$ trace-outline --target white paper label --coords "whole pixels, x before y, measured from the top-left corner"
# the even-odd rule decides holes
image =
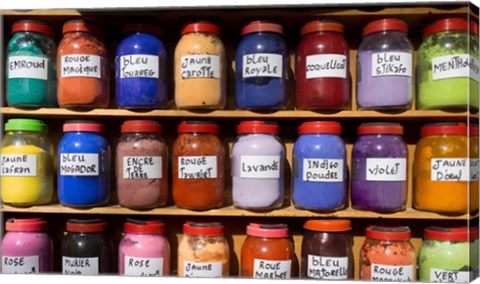
[[[158,156],[124,156],[123,159],[123,179],[158,179],[162,178],[162,158]]]
[[[431,181],[468,181],[469,177],[469,166],[468,159],[464,158],[447,158],[443,159],[431,159]]]
[[[68,257],[62,256],[62,274],[73,275],[99,275],[99,261],[98,257],[80,258],[82,257]]]
[[[129,276],[163,276],[163,258],[145,258],[133,257],[125,256],[124,263],[124,275]]]
[[[183,263],[184,267],[185,278],[186,277],[209,278],[218,277],[222,277],[222,262],[190,262],[186,261]]]
[[[303,181],[312,182],[342,182],[344,177],[344,172],[343,174],[344,166],[344,161],[341,159],[303,159]]]
[[[62,153],[60,156],[61,159],[60,164],[60,175],[65,176],[99,176],[99,158],[98,154],[92,154],[80,153],[70,154]]]
[[[243,78],[260,77],[276,77],[281,78],[283,70],[283,64],[282,55],[278,54],[260,53],[253,54],[249,54],[243,55],[243,67],[242,72]]]
[[[178,178],[183,179],[204,179],[217,178],[217,156],[182,156],[178,158]]]
[[[407,174],[407,162],[405,158],[366,158],[366,180],[371,181],[405,181]]]
[[[37,155],[30,155],[24,154],[26,155],[16,154],[1,154],[1,172],[2,176],[37,176]]]
[[[39,256],[2,256],[2,273],[15,274],[34,274],[39,273]]]
[[[468,54],[457,54],[455,55],[450,55],[432,58],[432,79],[435,80],[441,80],[441,79],[469,77],[477,81],[480,81],[480,65],[478,60]]]
[[[380,53],[376,53],[372,54],[372,77],[383,76],[403,76],[412,77],[412,56],[410,53],[400,52],[384,52]]]
[[[181,75],[182,79],[199,78],[220,78],[220,57],[217,55],[192,55],[188,56],[181,56]]]
[[[48,59],[40,57],[32,56],[10,56],[8,64],[9,75],[8,73],[9,79],[14,78],[28,78],[46,80],[48,79]]]
[[[65,55],[61,56],[61,74],[62,78],[75,77],[84,77],[101,78],[101,57],[96,55],[74,54],[69,55]]]
[[[331,54],[322,54],[320,55],[312,55],[306,56],[306,79],[321,78],[347,78],[347,58],[345,55]]]
[[[466,271],[451,271],[449,270],[433,269],[434,268],[430,269],[430,278],[429,282],[448,283],[469,283],[470,281],[470,272]]]
[[[241,156],[241,167],[240,178],[263,178],[267,179],[272,178],[280,178],[280,156]]]
[[[142,54],[135,55],[128,55],[120,57],[120,78],[159,78],[159,58],[158,56]]]
[[[254,259],[254,273],[253,278],[262,279],[291,279],[291,260],[281,261],[272,261],[268,260]]]
[[[308,262],[307,273],[308,277],[313,278],[325,280],[343,280],[348,278],[348,257],[325,257],[313,255],[308,255]]]
[[[399,266],[385,265],[375,264],[371,263],[371,280],[376,281],[383,281],[406,282],[411,282],[414,280],[413,269],[413,265]]]
[[[479,181],[480,171],[479,159],[477,158],[475,159],[470,159],[470,181]]]

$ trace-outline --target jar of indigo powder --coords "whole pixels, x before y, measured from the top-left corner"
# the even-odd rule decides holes
[[[236,50],[236,74],[235,95],[237,108],[242,109],[282,109],[286,107],[288,97],[287,92],[287,86],[289,65],[288,60],[288,52],[286,44],[283,38],[283,27],[276,23],[265,21],[253,21],[244,27],[241,32],[242,38]]]

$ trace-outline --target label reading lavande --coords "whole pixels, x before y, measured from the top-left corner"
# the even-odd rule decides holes
[[[469,177],[469,169],[470,165],[467,158],[445,158],[443,159],[431,159],[431,181],[468,181]]]
[[[73,54],[69,55],[65,55],[61,56],[61,78],[76,77],[84,77],[101,78],[101,57],[97,55]]]
[[[267,178],[280,178],[280,156],[241,156],[241,161],[240,178]]]
[[[403,266],[383,265],[371,263],[371,280],[376,281],[383,281],[406,282],[411,282],[414,280],[413,269],[413,265],[407,265]]]
[[[158,56],[142,54],[138,54],[136,55],[127,55],[119,57],[120,65],[120,78],[152,78],[159,79],[159,58]]]
[[[220,57],[217,55],[191,55],[187,56],[181,56],[181,79],[202,78],[220,78]]]
[[[60,175],[65,176],[99,176],[99,154],[75,153],[70,154],[62,153],[60,156]]]
[[[2,256],[2,273],[9,274],[34,274],[39,273],[39,256]]]
[[[291,260],[279,261],[274,261],[258,259],[254,259],[254,267],[253,278],[262,279],[291,279]]]
[[[319,55],[312,55],[306,56],[306,79],[323,78],[347,78],[347,58],[345,55],[331,54],[321,54]]]
[[[184,267],[184,277],[210,278],[215,278],[222,277],[222,262],[191,262],[185,261],[183,265]]]
[[[328,257],[312,255],[308,255],[308,262],[307,273],[308,277],[313,278],[325,280],[343,280],[348,278],[348,257]]]
[[[217,156],[182,156],[178,158],[178,179],[204,179],[217,178]]]
[[[124,263],[124,274],[128,276],[163,276],[163,258],[145,258],[125,256]]]
[[[8,79],[19,78],[27,78],[44,80],[48,80],[48,64],[49,62],[47,58],[45,58],[34,56],[10,56],[8,64]]]
[[[123,159],[123,179],[157,179],[162,178],[162,158],[158,156],[124,156]]]
[[[33,155],[25,154],[26,155],[18,154],[1,154],[1,172],[2,176],[37,176],[37,156]]]
[[[343,174],[344,166],[344,161],[341,159],[303,159],[303,181],[310,182],[342,182],[344,178],[344,172]]]
[[[89,257],[85,258],[79,257],[70,257],[62,256],[62,274],[69,275],[99,275],[99,261],[98,257]]]
[[[242,74],[243,78],[260,77],[274,77],[281,78],[283,71],[283,62],[282,55],[278,54],[262,53],[257,53],[253,54],[249,54],[243,55],[243,65]]]

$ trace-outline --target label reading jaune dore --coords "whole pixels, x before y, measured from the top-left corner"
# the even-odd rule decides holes
[[[1,154],[1,172],[2,176],[37,176],[37,155],[19,154]]]
[[[308,277],[313,278],[325,280],[343,280],[348,278],[348,257],[327,257],[312,255],[308,255],[308,262],[307,273]]]
[[[120,63],[120,78],[152,78],[159,79],[159,58],[158,56],[142,54],[138,54],[136,55],[127,55],[119,57]]]
[[[480,170],[479,159],[477,158],[475,159],[470,159],[470,181],[479,181]]]
[[[97,55],[73,54],[69,55],[65,55],[61,56],[61,78],[76,77],[84,77],[101,78],[101,57]]]
[[[262,53],[256,53],[250,54],[243,55],[243,65],[242,74],[243,78],[260,77],[274,77],[281,78],[283,71],[283,59],[282,55],[278,54]]]
[[[430,269],[430,278],[429,282],[448,283],[469,283],[470,281],[470,272],[466,271],[456,271],[437,269],[432,269],[434,268]]]
[[[192,55],[188,56],[182,56],[181,59],[181,71],[180,69],[182,79],[199,78],[220,78],[220,57],[217,55]]]
[[[76,275],[99,275],[99,261],[98,257],[80,258],[82,257],[68,257],[62,256],[62,274],[71,275],[69,274]]]
[[[2,273],[9,274],[34,274],[39,273],[39,256],[2,256]]]
[[[123,159],[123,179],[158,179],[162,178],[162,158],[158,156],[124,156]]]
[[[407,174],[407,162],[405,158],[366,158],[366,180],[371,181],[405,181]]]
[[[18,78],[27,78],[44,80],[48,80],[48,59],[40,57],[32,56],[9,56],[8,69],[9,72],[8,77],[9,79]]]
[[[99,176],[99,154],[74,153],[70,154],[62,153],[60,156],[60,175],[65,176]]]
[[[342,182],[344,179],[344,161],[341,159],[303,159],[303,181],[310,182]]]
[[[372,53],[372,77],[381,76],[401,76],[412,77],[412,56],[410,53],[398,52],[384,52],[380,53]]]
[[[215,278],[222,277],[222,262],[194,262],[184,261],[183,265],[185,277],[209,278]]]
[[[217,178],[217,156],[182,156],[178,158],[178,179],[204,179]]]
[[[268,260],[254,259],[254,267],[253,278],[260,279],[291,279],[291,260],[279,261],[272,261]]]
[[[411,282],[414,280],[413,269],[413,265],[399,266],[385,265],[375,264],[371,263],[371,280],[376,281],[383,281],[406,282]]]
[[[469,169],[470,165],[467,158],[446,158],[442,159],[431,159],[431,181],[468,181],[469,177]]]
[[[322,54],[320,55],[312,55],[306,56],[306,79],[323,78],[347,78],[347,58],[345,55],[331,54]]]
[[[163,258],[145,258],[125,256],[124,263],[124,274],[127,276],[163,276]]]
[[[432,58],[432,79],[437,80],[453,78],[470,78],[479,82],[480,80],[480,66],[479,62],[480,61],[468,54],[458,54],[454,55],[450,55]]]
[[[280,178],[280,156],[241,156],[241,166],[240,177],[243,178]]]

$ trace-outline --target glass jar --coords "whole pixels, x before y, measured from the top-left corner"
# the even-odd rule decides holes
[[[5,221],[5,233],[2,239],[2,273],[7,274],[31,274],[53,272],[53,242],[47,230],[47,224],[46,220],[39,218],[20,219],[12,218]]]
[[[369,23],[363,30],[363,39],[358,49],[357,60],[357,104],[359,109],[408,109],[411,105],[413,89],[413,47],[407,35],[408,31],[408,25],[403,21],[396,19],[381,19]]]
[[[235,96],[237,109],[284,109],[288,101],[288,82],[289,64],[288,49],[285,41],[283,38],[283,26],[269,21],[253,21],[243,27],[241,34],[242,37],[236,49],[235,72]]]
[[[469,24],[465,19],[459,18],[446,18],[435,22],[427,26],[423,31],[423,41],[418,49],[417,72],[417,109],[458,109],[462,110],[470,108],[474,109],[478,109],[479,103],[479,89],[478,85],[480,78],[478,61],[479,59],[479,45],[478,36],[474,33],[469,33]]]
[[[59,65],[57,72],[58,83],[57,96],[60,107],[69,108],[104,108],[108,106],[109,102],[109,78],[110,74],[107,50],[105,46],[101,41],[101,37],[99,28],[91,23],[80,20],[73,20],[65,23],[63,27],[63,38],[58,45],[57,61]]]
[[[54,151],[53,146],[48,136],[48,126],[39,120],[33,119],[9,119],[4,127],[5,133],[2,139],[1,152],[1,192],[2,202],[14,206],[28,206],[46,204],[52,201],[54,192]]]
[[[478,225],[474,226],[470,225],[469,227],[470,233],[469,244],[470,242],[469,249],[469,261],[471,273],[470,276],[470,281],[472,282],[479,277],[479,260],[480,262],[479,255],[480,251],[479,242],[479,229]]]
[[[468,145],[467,128],[464,123],[434,123],[425,125],[421,129],[421,137],[416,146],[413,167],[413,204],[416,209],[421,210],[454,214],[461,214],[468,213],[468,202],[469,194],[468,190],[469,180]]]
[[[352,160],[351,195],[352,207],[356,209],[383,212],[397,212],[405,209],[407,198],[407,163],[408,151],[406,143],[401,136],[403,133],[403,127],[397,123],[362,123],[358,129],[358,137],[352,149]]]
[[[116,148],[116,177],[117,195],[119,203],[122,206],[134,209],[148,209],[160,207],[166,204],[168,196],[168,149],[165,141],[162,136],[162,125],[153,121],[145,120],[130,120],[123,123],[121,127],[121,135]]]
[[[8,43],[6,53],[6,101],[9,106],[24,107],[57,107],[57,102],[56,89],[57,85],[56,68],[56,44],[54,40],[54,32],[49,26],[42,22],[33,20],[21,20],[14,23],[12,27],[12,37]]]
[[[162,35],[162,31],[158,26],[150,24],[128,24],[121,29],[124,37],[117,47],[115,60],[116,72],[116,79],[115,100],[118,107],[130,109],[153,109],[164,108],[168,102],[167,89],[167,54],[165,45],[160,38]]]
[[[179,124],[178,129],[179,134],[174,143],[173,148],[172,168],[173,182],[173,198],[176,206],[183,208],[198,210],[205,210],[219,207],[223,204],[224,192],[224,166],[225,152],[224,147],[218,136],[219,128],[217,124],[211,122],[201,121],[184,121]]]
[[[99,219],[82,220],[74,219],[69,219],[66,224],[66,229],[67,233],[62,241],[61,247],[62,261],[62,274],[69,275],[95,275],[112,273],[112,245],[107,233],[108,223]]]
[[[292,194],[292,200],[295,207],[305,209],[317,211],[333,211],[341,209],[346,206],[347,198],[347,176],[346,147],[344,142],[340,135],[342,130],[341,126],[338,122],[319,121],[303,122],[298,129],[299,136],[295,142],[293,149]]]
[[[186,25],[181,32],[181,37],[175,49],[174,62],[175,100],[177,108],[184,109],[223,109],[226,102],[226,61],[225,48],[220,38],[220,28],[216,25],[206,22],[194,22]]]
[[[224,236],[224,228],[222,224],[217,222],[200,223],[198,222],[186,222],[183,226],[183,237],[178,246],[178,276],[183,277],[209,278],[224,277],[229,276],[229,246]]]
[[[157,220],[145,221],[131,219],[127,219],[124,225],[124,234],[120,241],[118,249],[118,265],[119,275],[134,276],[166,276],[170,274],[170,246],[168,240],[165,236],[165,224],[161,221]]]
[[[349,279],[353,280],[354,274],[353,240],[350,231],[352,229],[350,220],[345,220],[339,219],[337,220],[309,220],[305,222],[303,226],[305,230],[302,242],[301,257],[301,278],[309,278],[321,280],[345,280]]]
[[[297,109],[315,109],[336,111],[346,109],[350,103],[350,83],[351,79],[349,69],[350,64],[349,59],[349,55],[350,49],[344,37],[344,26],[339,23],[315,20],[307,23],[301,28],[301,39],[296,51],[296,62],[295,67],[296,83],[295,96]]]
[[[240,277],[247,278],[272,279],[291,279],[293,271],[294,250],[288,236],[288,227],[284,224],[262,224],[250,223],[247,227],[247,237],[243,243],[241,250],[241,254]]]
[[[410,241],[411,233],[409,228],[405,226],[395,227],[369,226],[366,230],[366,239],[362,245],[360,257],[360,279],[367,281],[382,281],[405,282],[416,282],[416,257],[414,248]]]
[[[110,194],[110,148],[107,140],[103,137],[104,125],[92,121],[78,120],[71,120],[64,123],[63,128],[64,134],[59,143],[58,148],[58,193],[61,204],[73,207],[90,207],[104,205],[109,202]]]
[[[470,124],[469,141],[470,174],[469,187],[469,209],[471,213],[477,212],[479,208],[479,181],[480,169],[479,160],[480,156],[479,149],[479,124]]]
[[[270,122],[258,121],[243,121],[237,127],[237,137],[232,147],[231,160],[232,190],[233,203],[237,207],[252,210],[268,210],[279,208],[283,205],[284,197],[284,172],[285,150],[284,145],[278,136],[279,130],[278,124]]]

